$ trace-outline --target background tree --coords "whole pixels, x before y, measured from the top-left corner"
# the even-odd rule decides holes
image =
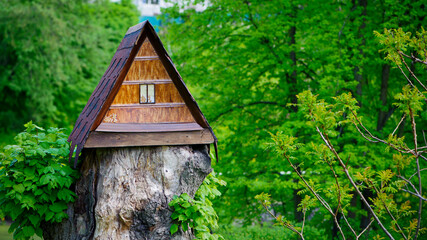
[[[20,0],[16,1],[0,1],[0,131],[4,137],[14,135],[10,133],[18,132],[24,123],[33,120],[42,125],[59,125],[65,127],[71,127],[106,68],[123,35],[128,27],[138,22],[138,12],[130,0],[125,0],[120,3],[111,3],[107,1],[89,1],[83,0],[75,1],[53,0],[43,1],[39,0],[29,1]],[[8,141],[3,137],[2,142]]]
[[[302,143],[320,143],[321,139],[314,136],[302,114],[294,107],[285,107],[289,103],[295,103],[295,94],[307,88],[325,100],[350,90],[361,108],[360,114],[365,115],[364,124],[378,136],[384,138],[400,121],[402,116],[392,104],[392,96],[401,91],[400,70],[392,67],[383,60],[384,54],[378,52],[380,47],[374,36],[374,30],[379,31],[386,27],[391,28],[405,27],[405,31],[415,32],[421,25],[425,16],[425,4],[417,1],[278,1],[219,1],[184,1],[166,10],[164,21],[168,24],[164,32],[172,57],[179,65],[179,69],[215,130],[220,139],[219,146],[221,159],[215,169],[223,175],[228,184],[221,201],[216,203],[221,220],[226,224],[238,219],[247,224],[260,217],[253,197],[263,191],[272,194],[274,211],[287,215],[289,219],[297,221],[303,220],[295,213],[299,200],[295,190],[302,188],[290,173],[291,169],[287,163],[264,149],[263,145],[270,137],[268,133],[280,130],[287,134],[298,137]],[[383,160],[392,156],[377,145],[372,146],[360,137],[356,130],[345,126],[337,126],[332,140],[340,153],[352,158],[356,166],[370,166],[376,170],[385,170],[387,166]],[[314,166],[315,160],[301,156],[299,164],[306,169],[304,173],[320,185],[334,181],[333,177],[322,174],[330,168]],[[356,210],[363,206],[360,198],[355,195],[349,203],[350,220],[361,229],[369,224],[370,218],[368,209]],[[199,2],[207,4],[207,10],[200,12],[178,6]],[[318,229],[325,229],[324,218],[320,213],[309,216]],[[411,135],[410,125],[402,123],[398,131],[399,136]],[[329,237],[338,235],[340,230],[325,228]],[[374,197],[370,191],[364,191],[364,196],[368,199]],[[414,67],[415,72],[425,78],[425,72]],[[331,226],[335,225],[332,218],[326,217]],[[420,128],[425,128],[425,122],[421,122]],[[237,210],[231,213],[230,208]],[[293,194],[293,200],[288,199]]]

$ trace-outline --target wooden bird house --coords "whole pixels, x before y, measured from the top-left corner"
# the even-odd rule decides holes
[[[209,144],[214,143],[216,148],[216,137],[193,97],[190,93],[152,26],[146,21],[137,25],[130,27],[118,48],[107,69],[76,122],[75,126],[68,140],[71,144],[70,156],[75,149],[76,154],[75,165],[79,154],[83,148],[97,148],[147,146],[176,145]]]

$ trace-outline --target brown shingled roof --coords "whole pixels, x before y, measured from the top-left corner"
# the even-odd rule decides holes
[[[157,54],[184,101],[188,107],[195,120],[201,127],[209,129],[215,140],[215,150],[217,150],[217,140],[211,128],[196,102],[188,90],[186,86],[159,38],[151,24],[147,21],[145,21],[129,28],[112,59],[110,64],[91,96],[87,104],[81,113],[77,120],[73,130],[68,139],[71,143],[70,152],[70,160],[75,149],[75,155],[74,166],[76,167],[78,157],[84,146],[89,134],[98,127],[117,93],[140,47],[146,38],[148,38]]]

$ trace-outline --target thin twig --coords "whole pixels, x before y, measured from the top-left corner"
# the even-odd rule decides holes
[[[284,226],[297,234],[303,239],[301,240],[304,240],[304,238],[302,234],[303,233],[298,232],[292,225],[285,223]],[[265,209],[271,216],[277,220],[279,219],[270,211],[266,205],[261,202],[262,205]]]
[[[340,163],[348,179],[352,185],[355,189],[357,193],[361,198],[362,202],[363,202],[378,224],[390,239],[394,239],[394,238],[381,222],[381,221],[371,207],[353,180],[348,171],[348,170],[340,157],[330,142],[323,134],[317,126],[316,129],[320,135],[322,139],[335,156]]]
[[[394,135],[397,130],[402,122],[403,122],[406,117],[406,114],[404,114],[401,119],[400,121],[393,132],[392,133],[391,135]]]
[[[330,168],[333,174],[338,190],[338,204],[337,208],[335,212],[335,216],[337,215],[339,210],[341,207],[341,190],[337,175],[334,169],[333,168],[332,164],[327,160],[327,156],[325,159],[325,160],[328,165]]]
[[[411,176],[409,179],[409,180],[418,173],[418,172],[416,172],[412,175]],[[419,170],[421,171],[419,172],[423,171],[427,170],[427,168],[424,168]]]
[[[422,61],[421,59],[417,58],[416,57],[412,55],[413,56],[410,56],[400,51],[397,52],[402,55],[415,61],[416,62],[422,63],[426,65],[427,65],[427,61]]]
[[[422,130],[424,142],[427,147],[427,143],[425,135],[425,131],[423,130]]]
[[[418,156],[425,160],[426,162],[427,160],[427,158],[420,154]]]
[[[411,118],[412,131],[414,139],[414,149],[415,153],[417,170],[418,180],[419,189],[418,190],[419,195],[422,196],[422,187],[421,174],[419,160],[418,153],[418,149],[416,127],[416,123],[415,121],[413,112],[411,108],[409,107],[410,118]],[[414,240],[417,240],[419,231],[420,229],[422,209],[423,200],[420,197],[419,202],[417,226],[415,233]]]
[[[364,138],[368,141],[373,143],[377,143],[380,141],[376,141],[369,138],[364,135],[363,133],[355,123],[355,126],[358,131],[362,136]]]
[[[303,235],[304,228],[305,224],[306,216],[306,210],[303,210],[303,220],[301,230],[301,235]]]
[[[427,91],[426,85],[425,87],[422,83],[416,76],[408,66],[406,63],[406,62],[400,54],[399,55],[406,68],[410,73],[413,78],[417,80],[417,81],[424,89],[425,90]],[[399,53],[403,53],[401,52],[399,51]]]
[[[343,212],[342,208],[340,208],[342,213],[342,215],[345,221],[352,232],[356,237],[357,239],[357,234],[351,226],[346,217],[345,218],[344,210]]]
[[[289,157],[286,153],[283,153],[284,156],[287,160],[290,165],[294,170],[302,181],[303,181],[306,186],[324,207],[329,213],[333,216],[335,224],[336,224],[344,240],[345,239],[346,239],[344,234],[334,213],[329,205],[321,196],[316,193],[312,187],[311,187],[300,173],[295,165],[293,164],[292,163]]]
[[[403,191],[415,196],[424,201],[427,201],[427,198],[425,198],[418,194],[405,189],[400,189]]]
[[[410,149],[401,147],[399,147],[393,144],[379,138],[374,136],[361,122],[357,116],[354,111],[351,111],[352,114],[355,118],[357,122],[369,136],[370,137],[375,140],[382,143],[387,145],[398,151],[402,153],[409,153],[414,154],[414,151]],[[424,157],[420,155],[423,159],[427,161],[427,158]],[[357,127],[357,125],[358,124],[354,123],[353,124]],[[366,140],[366,137],[365,138]]]
[[[357,237],[358,240],[363,234],[364,234],[367,229],[369,229],[369,228],[374,221],[374,219],[371,220],[371,221],[367,226]]]
[[[396,63],[397,67],[401,70],[402,74],[403,74],[408,82],[412,87],[416,89],[415,85],[412,83],[412,82],[407,76],[401,67]]]
[[[419,194],[417,189],[416,188],[412,183],[411,181],[407,179],[402,176],[399,175],[398,177],[408,183],[413,189],[416,193],[417,194]]]
[[[403,239],[407,240],[407,238],[404,234],[403,230],[402,229],[393,215],[389,209],[383,198],[378,195],[378,197],[382,203],[388,214],[395,223],[399,231],[398,232],[402,235]],[[369,182],[377,193],[382,193],[384,192],[377,189],[376,187],[370,179],[368,179]]]

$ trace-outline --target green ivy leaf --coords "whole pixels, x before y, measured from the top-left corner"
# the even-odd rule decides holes
[[[185,208],[187,208],[191,207],[191,204],[188,202],[186,202],[181,205],[181,206]]]
[[[25,188],[23,184],[19,184],[14,186],[13,187],[13,188],[16,192],[21,193],[23,193],[25,190]]]
[[[188,229],[188,224],[185,223],[181,225],[182,228],[185,233]]]
[[[57,202],[49,206],[49,210],[50,210],[56,213],[61,212],[66,209],[67,209],[67,205],[63,202]]]
[[[16,221],[12,223],[9,228],[8,231],[9,234],[13,233],[15,229],[19,227],[19,222]]]
[[[176,224],[172,224],[171,228],[170,229],[171,235],[172,235],[178,231],[178,225]]]
[[[48,220],[52,219],[53,215],[54,217],[54,212],[47,212],[45,215],[45,221],[50,221]]]
[[[174,211],[171,216],[172,219],[174,220],[178,218],[180,214],[178,212]]]
[[[28,218],[32,224],[33,226],[37,227],[39,225],[40,221],[40,216],[36,215],[30,215]]]
[[[35,207],[36,199],[32,196],[28,195],[24,195],[21,202],[23,207],[26,207],[28,209],[29,207],[33,208]]]
[[[43,190],[39,188],[40,189],[37,189],[34,193],[35,196],[39,196],[39,195],[43,194]]]
[[[184,215],[180,214],[178,218],[180,220],[178,221],[183,221],[187,220],[187,217]]]
[[[184,211],[185,215],[188,217],[190,217],[193,211],[191,210],[193,209],[188,209]]]
[[[35,229],[31,226],[26,226],[22,228],[23,233],[25,237],[30,237],[34,235],[35,233]]]

